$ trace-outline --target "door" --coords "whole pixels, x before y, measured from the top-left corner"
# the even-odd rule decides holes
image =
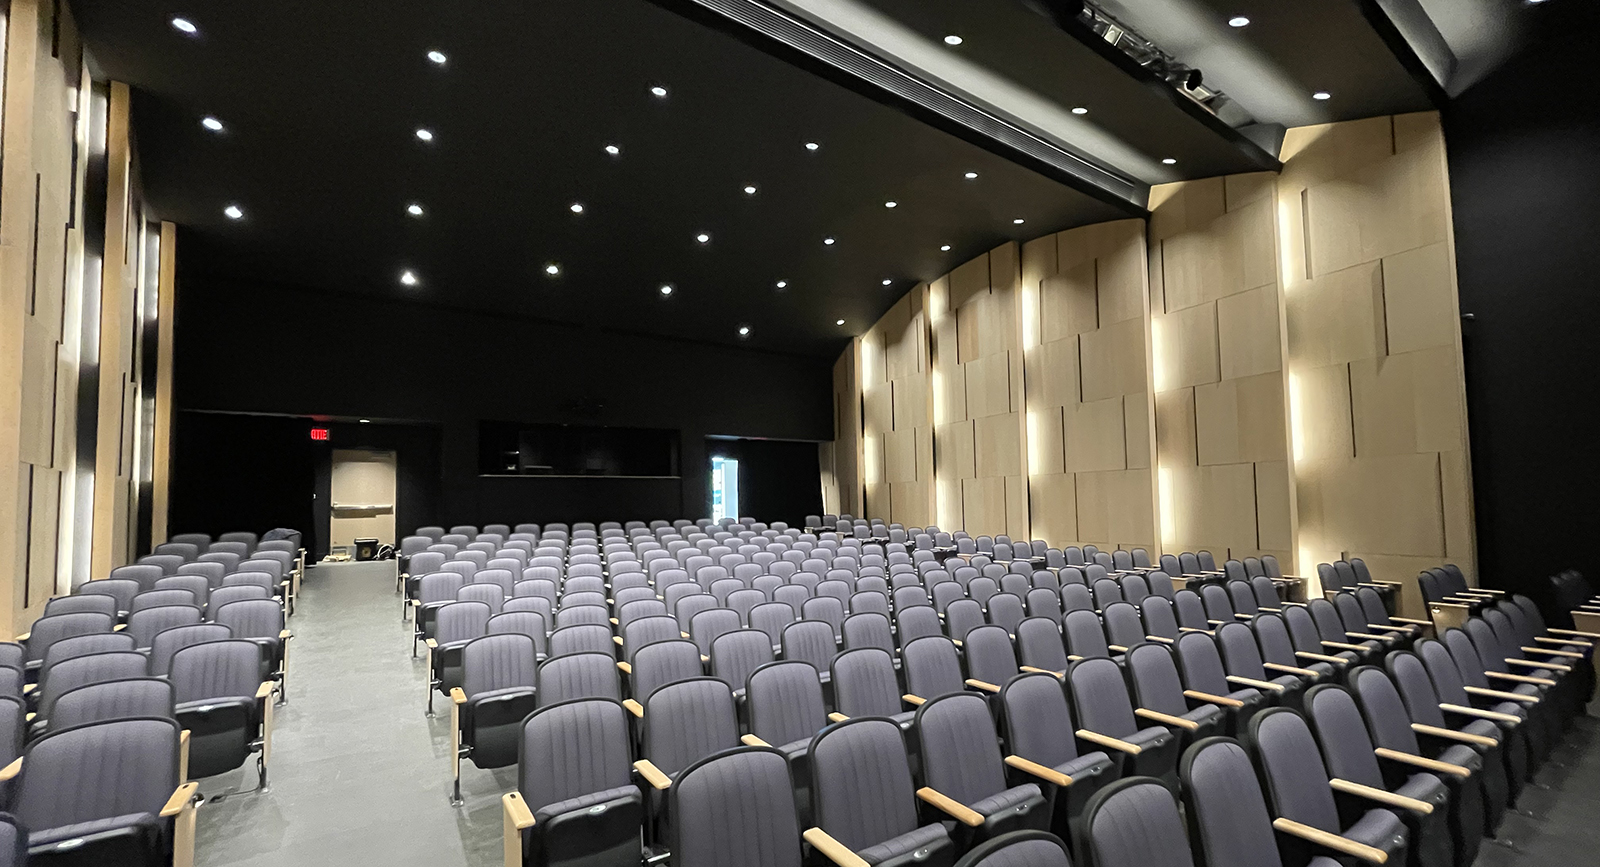
[[[332,506],[329,533],[330,547],[353,546],[357,538],[377,538],[380,544],[394,545],[396,541],[395,522],[396,456],[393,451],[362,449],[335,449],[332,453],[331,486]]]

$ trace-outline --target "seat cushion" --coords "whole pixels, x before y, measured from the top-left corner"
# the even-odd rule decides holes
[[[1032,799],[1043,797],[1037,785],[1029,783],[1007,789],[995,795],[980,800],[968,806],[986,817],[992,816],[1018,806]]]
[[[594,806],[612,801],[630,799],[638,800],[640,796],[639,788],[629,785],[600,791],[553,803],[534,811],[535,823],[546,823],[555,817],[563,814],[585,810]]]
[[[148,813],[127,814],[30,832],[28,840],[30,849],[105,833],[126,830],[134,832],[146,831],[155,834],[161,821],[156,815]]]
[[[949,838],[943,826],[938,823],[918,828],[879,844],[861,850],[856,853],[871,864],[877,864],[925,848],[949,843]]]

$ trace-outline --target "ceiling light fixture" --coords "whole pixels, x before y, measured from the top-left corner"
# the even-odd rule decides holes
[[[1071,109],[1071,113],[1075,115],[1086,115],[1088,112],[1088,108],[1081,106],[1076,106]]]
[[[1178,161],[1174,158],[1169,157],[1162,159],[1162,163],[1166,165],[1173,165]]]
[[[180,17],[174,17],[169,20],[172,27],[188,35],[196,35],[198,29],[196,25],[186,18]]]
[[[881,281],[883,286],[888,286],[892,285],[892,279],[885,279]]]
[[[780,280],[775,283],[776,288],[780,290],[784,289],[788,286],[787,281],[783,280]]]
[[[817,151],[820,146],[817,142],[806,142],[804,146],[808,151]]]
[[[424,208],[418,203],[410,203],[406,209],[407,213],[414,217],[420,217],[424,215]]]
[[[1229,19],[1227,23],[1231,27],[1238,28],[1242,28],[1249,25],[1251,23],[1249,18],[1244,16],[1236,16]]]
[[[748,337],[751,331],[750,326],[744,325],[746,326],[739,326],[738,333],[740,337]]]
[[[419,279],[413,271],[409,270],[403,270],[399,278],[401,284],[409,287],[418,285]]]
[[[659,294],[663,297],[670,297],[675,292],[675,287],[671,284],[662,284],[659,288]]]
[[[552,262],[545,266],[544,270],[547,275],[553,277],[561,275],[561,267],[558,263]]]
[[[940,252],[949,252],[951,249],[951,245],[945,244],[940,247]]]
[[[944,37],[944,41],[947,45],[954,46],[962,45],[964,39],[958,35],[951,34]]]
[[[224,214],[229,218],[233,220],[243,219],[244,213],[238,205],[234,204],[230,204],[224,208]]]
[[[668,95],[668,91],[665,87],[659,86],[653,86],[650,91],[653,95],[659,98],[664,98]]]
[[[757,193],[758,189],[755,185],[746,185],[743,189],[744,193],[748,195],[753,195]]]
[[[446,64],[448,59],[447,55],[436,49],[427,52],[427,58],[435,64],[440,65]]]
[[[978,178],[978,173],[970,171],[964,174],[964,177],[969,180]]]
[[[828,237],[824,239],[824,244],[830,246],[835,244],[835,239],[832,237]]]
[[[710,234],[702,232],[696,236],[696,240],[701,244],[707,244],[711,239]]]
[[[1014,218],[1013,223],[1019,226],[1025,222],[1024,218]]]
[[[885,202],[885,207],[890,209],[897,207],[898,203],[895,201],[891,200]]]
[[[431,142],[434,138],[434,133],[430,130],[426,128],[418,128],[415,132],[416,137],[420,140],[426,142]]]
[[[370,424],[370,419],[363,418],[358,420],[360,424]]]
[[[842,326],[846,323],[844,319],[840,319],[836,320],[836,326]]]
[[[568,207],[575,214],[583,214],[585,210],[584,204],[575,202]]]
[[[611,144],[607,144],[604,149],[610,156],[618,156],[620,153],[620,149],[617,145]]]
[[[205,116],[201,122],[202,126],[207,129],[214,132],[221,132],[224,128],[224,124],[217,118],[210,116]]]
[[[1312,98],[1316,100],[1323,101],[1331,99],[1331,93],[1324,91],[1317,91],[1312,94]]]

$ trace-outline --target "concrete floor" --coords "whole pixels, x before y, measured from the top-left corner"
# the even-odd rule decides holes
[[[437,702],[438,718],[425,718],[426,676],[423,659],[410,659],[410,626],[401,623],[392,562],[311,566],[303,583],[299,612],[292,619],[288,704],[278,708],[269,792],[234,796],[204,805],[199,812],[197,863],[200,867],[277,867],[361,864],[431,867],[489,867],[501,862],[499,796],[514,787],[515,768],[489,772],[463,764],[463,808],[449,806],[449,715],[443,701]],[[1595,864],[1600,841],[1600,721],[1592,714],[1578,721],[1501,827],[1501,846],[1486,842],[1475,867]],[[202,791],[211,795],[254,784],[253,768],[202,782]]]

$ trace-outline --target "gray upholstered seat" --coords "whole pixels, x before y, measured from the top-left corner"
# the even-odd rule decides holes
[[[935,867],[952,863],[955,849],[942,823],[919,825],[913,782],[900,729],[891,720],[864,716],[830,727],[816,736],[811,745],[811,805],[814,825],[873,865]],[[872,654],[869,650],[855,653]]]
[[[478,767],[489,769],[515,764],[523,721],[537,706],[538,665],[536,644],[532,637],[524,634],[502,633],[480,637],[468,642],[462,653],[463,675],[461,693],[450,696],[456,707],[454,722],[459,750]],[[459,760],[453,760],[455,802],[460,802]]]
[[[718,636],[712,643],[710,651],[710,669],[713,676],[726,682],[737,697],[743,697],[747,678],[759,667],[773,660],[773,651],[767,635],[759,630],[737,629]]]
[[[1094,867],[1192,867],[1193,862],[1184,827],[1173,792],[1157,780],[1140,777],[1121,780],[1104,788],[1091,799],[1085,810],[1082,847]]]
[[[1024,619],[1018,626],[1016,632],[1016,649],[1019,657],[1020,665],[1064,675],[1069,663],[1059,625],[1056,619],[1046,616],[1036,616]]]
[[[965,692],[965,683],[955,645],[951,640],[940,636],[931,636],[918,639],[906,645],[903,657],[903,665],[905,672],[906,692],[925,701],[947,694]]]
[[[968,634],[963,647],[969,677],[967,685],[989,693],[997,693],[1001,685],[1018,673],[1018,665],[1015,652],[1007,628],[997,625],[986,625],[972,630]]]
[[[1062,629],[1068,651],[1073,655],[1084,658],[1111,658],[1112,654],[1105,636],[1100,618],[1093,610],[1075,610],[1067,612],[1064,616]]]
[[[114,598],[118,616],[124,616],[130,607],[133,597],[143,589],[138,581],[128,578],[108,579],[89,581],[76,587],[73,594],[78,596],[97,595],[104,595]]]
[[[169,673],[171,657],[180,649],[196,644],[212,641],[226,640],[233,637],[231,628],[217,623],[200,623],[169,628],[156,634],[149,649],[150,673],[156,676],[165,676]]]
[[[113,596],[98,594],[81,594],[53,598],[47,601],[41,616],[46,617],[63,614],[85,612],[101,613],[115,617],[119,614],[117,601]]]
[[[72,658],[91,654],[121,651],[132,651],[136,649],[136,644],[133,638],[124,632],[98,633],[75,636],[54,643],[46,653],[40,669],[40,681],[47,679],[49,670],[56,664]]]
[[[1048,795],[1052,805],[1051,829],[1064,837],[1070,836],[1089,797],[1104,786],[1120,777],[1122,761],[1099,750],[1078,753],[1075,738],[1069,735],[1075,728],[1060,678],[1046,673],[1025,673],[1009,680],[1002,688],[999,699],[1006,743],[1012,754],[1072,778],[1069,786],[1058,786],[1057,781],[1028,776]]]
[[[549,654],[552,658],[574,653],[597,653],[614,654],[614,644],[608,622],[592,623],[562,624],[559,612],[555,631],[550,635]],[[606,611],[602,608],[597,610],[603,622],[606,618]]]
[[[1127,655],[1127,668],[1134,701],[1139,708],[1179,719],[1185,723],[1164,723],[1185,746],[1203,738],[1222,734],[1226,723],[1225,706],[1231,700],[1225,696],[1206,698],[1211,694],[1198,691],[1186,692],[1171,652],[1167,646],[1159,643],[1147,642],[1134,646]]]
[[[668,778],[675,779],[684,769],[705,756],[740,745],[738,721],[732,692],[723,681],[708,676],[680,681],[659,687],[644,700],[641,739],[643,757]],[[661,789],[653,789],[647,801],[652,819],[660,822],[666,811],[666,798]]]
[[[1276,688],[1258,687],[1272,704],[1296,708],[1301,707],[1301,699],[1306,686],[1320,678],[1314,671],[1290,672],[1270,671],[1265,667],[1254,632],[1249,623],[1226,623],[1216,629],[1215,640],[1227,676],[1273,684]],[[1251,685],[1241,681],[1233,681],[1238,685]]]
[[[1511,698],[1516,693],[1504,693],[1497,696],[1491,691],[1468,691],[1467,685],[1449,652],[1441,642],[1425,638],[1414,645],[1413,651],[1424,666],[1430,685],[1441,704],[1499,714],[1490,722],[1494,730],[1469,722],[1463,730],[1497,740],[1506,788],[1505,803],[1514,805],[1533,760],[1530,738],[1537,726],[1529,724],[1529,715],[1523,703]],[[1490,773],[1486,770],[1485,783],[1486,813],[1492,814],[1497,799],[1493,795]],[[1391,669],[1409,706],[1411,699],[1406,687],[1408,678],[1395,669]],[[1494,748],[1479,746],[1487,765]],[[1461,720],[1464,715],[1453,713],[1447,719]]]
[[[1129,751],[1115,743],[1085,742],[1087,746],[1108,748],[1114,760],[1120,752],[1123,776],[1141,775],[1158,777],[1172,786],[1176,784],[1175,770],[1180,742],[1178,737],[1162,726],[1141,727],[1129,697],[1120,667],[1111,659],[1084,659],[1073,663],[1067,674],[1068,689],[1080,729],[1138,747],[1138,752]]]
[[[904,710],[892,658],[888,653],[878,648],[865,648],[840,654],[833,659],[830,667],[835,706],[841,714],[850,717],[880,716],[890,718],[903,728],[909,727],[914,719],[915,710]]]
[[[1066,846],[1061,838],[1049,833],[1037,831],[1015,831],[977,845],[957,862],[956,867],[1072,867]]]
[[[914,725],[927,786],[984,816],[982,826],[958,825],[958,832],[971,843],[1010,831],[1026,829],[1042,830],[1049,824],[1050,814],[1039,786],[1030,782],[1008,787],[1003,762],[987,703],[980,695],[950,694],[931,699],[918,708]]]
[[[1127,649],[1146,640],[1144,628],[1137,606],[1133,602],[1123,601],[1110,603],[1102,612],[1102,617],[1109,650],[1118,653],[1125,653]],[[1139,576],[1127,576],[1135,579]]]
[[[145,676],[148,663],[144,655],[134,651],[121,650],[80,655],[55,663],[44,671],[37,690],[36,713],[30,728],[36,733],[44,731],[52,713],[55,700],[69,690],[88,684]]]
[[[76,612],[72,613],[42,617],[35,621],[25,641],[26,652],[25,670],[36,671],[41,665],[51,645],[59,641],[81,635],[112,632],[116,624],[114,618],[102,612]]]
[[[1266,687],[1257,688],[1227,673],[1214,636],[1198,632],[1186,632],[1173,644],[1174,656],[1186,688],[1217,696],[1222,696],[1239,703],[1222,705],[1230,735],[1246,732],[1250,716],[1271,704],[1267,693],[1276,691]]]
[[[534,640],[538,657],[542,660],[547,654],[547,643],[546,620],[544,614],[538,611],[511,609],[509,601],[506,608],[501,614],[492,616],[486,624],[485,631],[486,635],[505,634],[519,634],[526,635]]]
[[[111,579],[126,580],[132,580],[137,582],[141,591],[153,589],[156,581],[168,574],[162,564],[151,563],[147,564],[142,563],[117,567],[112,569],[107,577]],[[180,563],[174,565],[174,575],[177,567]]]
[[[1180,770],[1193,844],[1200,862],[1211,867],[1284,867],[1284,862],[1256,772],[1246,751],[1233,739],[1217,737],[1204,740],[1186,752]],[[1339,862],[1323,854],[1311,858],[1308,867],[1337,867]]]
[[[863,647],[877,647],[892,653],[896,650],[888,613],[878,611],[864,611],[850,614],[842,624],[841,633],[845,649],[857,649]]]
[[[261,648],[256,643],[239,638],[188,645],[171,655],[169,679],[174,687],[178,720],[191,732],[190,753],[190,775],[199,778],[223,773],[242,766],[252,753],[262,753],[257,762],[258,787],[265,787],[267,780],[264,743],[268,703],[272,701],[270,683],[261,676]]]
[[[1269,708],[1251,719],[1249,742],[1254,746],[1256,763],[1265,786],[1272,814],[1318,830],[1343,836],[1356,842],[1382,850],[1389,859],[1386,863],[1396,863],[1405,857],[1408,843],[1405,825],[1398,816],[1386,809],[1353,808],[1348,821],[1343,821],[1330,784],[1330,774],[1305,719],[1298,713],[1288,708]],[[1300,847],[1290,863],[1305,863],[1311,856],[1310,847]]]
[[[1300,669],[1295,674],[1311,685],[1333,679],[1337,669],[1342,671],[1348,664],[1348,660],[1315,652],[1301,652],[1297,650],[1283,617],[1277,613],[1263,611],[1252,618],[1250,625],[1264,666],[1271,666],[1270,670]]]
[[[538,701],[541,707],[577,699],[597,698],[621,700],[620,680],[614,657],[608,652],[577,652],[551,657],[539,666]]]
[[[202,602],[188,589],[153,589],[139,593],[133,598],[129,611],[130,622],[133,615],[147,609],[166,606],[181,605],[202,609]]]
[[[117,719],[140,717],[175,718],[173,686],[167,680],[155,677],[136,677],[87,684],[70,689],[55,699],[47,730],[54,731],[74,726]]]
[[[764,867],[799,867],[803,863],[798,822],[794,809],[788,770],[782,753],[767,748],[746,748],[703,758],[684,770],[670,789],[669,834],[674,867],[727,867],[758,864]]]

